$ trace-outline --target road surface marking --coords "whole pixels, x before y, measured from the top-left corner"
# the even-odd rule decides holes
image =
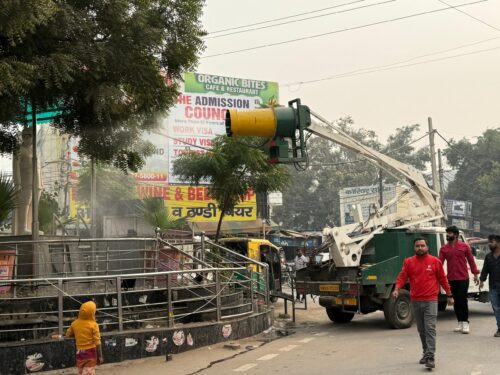
[[[281,351],[287,352],[291,350],[292,350],[298,346],[299,345],[290,345],[283,347],[278,350]]]
[[[327,334],[327,332],[322,332],[318,333],[315,333],[314,336],[323,336]]]
[[[471,373],[471,375],[482,375],[482,369],[483,365],[481,364],[477,365],[473,368],[473,369]]]
[[[298,341],[298,342],[303,343],[308,343],[313,340],[315,339],[312,337],[308,338],[306,338]]]
[[[274,353],[272,354],[268,354],[257,359],[259,361],[265,361],[270,360],[278,356],[278,354],[274,354]]]
[[[246,364],[239,367],[240,368],[233,369],[234,372],[245,372],[254,367],[258,365],[257,364],[251,363],[250,364]]]

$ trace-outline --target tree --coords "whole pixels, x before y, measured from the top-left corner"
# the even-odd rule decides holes
[[[417,150],[414,148],[412,139],[415,132],[419,131],[421,125],[415,124],[401,127],[396,129],[396,132],[388,137],[386,145],[382,146],[380,151],[384,154],[389,156],[403,163],[411,165],[420,170],[424,170],[426,168],[426,164],[430,162],[430,153],[428,145]]]
[[[171,229],[183,229],[186,225],[186,218],[181,218],[177,219],[169,215],[167,208],[162,198],[156,198],[150,197],[142,200],[138,205],[138,210],[140,214],[146,222],[156,228],[156,227],[163,231]]]
[[[218,240],[222,222],[226,212],[234,209],[243,196],[250,190],[260,193],[283,190],[289,184],[289,174],[286,168],[280,165],[273,165],[268,162],[268,157],[259,147],[262,140],[258,138],[234,138],[223,135],[214,138],[211,149],[207,152],[202,154],[191,152],[183,154],[174,162],[173,173],[182,179],[197,186],[201,181],[209,184],[209,195],[216,200],[221,213],[217,229],[215,240]]]
[[[46,234],[50,232],[52,228],[53,219],[53,215],[59,215],[59,206],[55,194],[52,194],[46,191],[42,191],[40,199],[39,210],[39,215],[38,215],[40,226],[40,230]]]
[[[297,230],[321,230],[326,226],[340,225],[340,208],[339,193],[342,188],[357,186],[378,184],[378,169],[353,152],[324,139],[316,137],[310,137],[308,144],[308,150],[310,161],[309,167],[304,171],[291,171],[293,184],[283,193],[283,206],[275,208],[273,219],[285,227]],[[411,144],[414,132],[419,129],[418,125],[411,125],[396,129],[395,134],[391,135],[385,145],[381,144],[374,132],[361,128],[355,128],[352,118],[344,117],[335,122],[345,133],[373,149],[377,150],[400,161],[411,164],[420,169],[424,169],[426,161],[430,160],[425,147],[417,150]],[[388,182],[392,181],[387,175],[384,179]]]
[[[500,180],[500,128],[486,130],[478,139],[475,145],[466,139],[457,141],[451,140],[449,147],[443,151],[450,166],[457,170],[454,179],[449,184],[446,195],[450,199],[472,201],[472,215],[481,222],[482,233],[491,233],[500,231],[500,221],[497,216],[500,209],[500,196],[499,192]]]
[[[0,153],[12,153],[18,145],[20,123],[28,124],[27,117],[30,111],[56,109],[61,112],[55,119],[55,125],[61,132],[80,138],[79,151],[80,155],[127,170],[135,171],[142,166],[144,158],[153,151],[151,145],[141,140],[140,133],[156,128],[158,116],[163,116],[174,103],[178,93],[176,81],[185,70],[192,69],[197,62],[197,56],[204,47],[201,37],[205,34],[199,21],[204,0],[110,0],[4,0],[0,14],[0,125]]]

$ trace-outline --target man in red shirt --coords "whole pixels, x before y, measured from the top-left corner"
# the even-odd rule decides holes
[[[469,273],[467,263],[468,263],[471,271],[474,275],[474,281],[477,286],[479,283],[479,271],[475,263],[473,255],[470,248],[466,242],[459,241],[459,229],[455,226],[446,227],[446,238],[448,243],[442,246],[439,253],[439,258],[443,264],[447,261],[447,267],[448,279],[455,302],[454,307],[455,314],[458,321],[458,326],[453,331],[468,334],[470,330],[468,316],[468,302],[467,297],[469,285]]]
[[[409,280],[410,286],[410,296],[412,304],[413,312],[422,344],[423,352],[423,356],[418,363],[423,364],[428,368],[435,368],[435,359],[437,308],[439,289],[440,284],[446,292],[449,305],[453,305],[453,299],[448,281],[441,262],[438,258],[428,254],[429,249],[427,240],[423,238],[416,238],[414,241],[414,249],[415,255],[404,260],[402,269],[398,276],[395,289],[392,294],[393,298],[397,298],[399,294],[399,289],[403,288]]]

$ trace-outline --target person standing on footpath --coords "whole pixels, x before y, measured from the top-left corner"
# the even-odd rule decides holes
[[[497,325],[497,330],[493,337],[500,337],[500,235],[491,235],[487,237],[489,242],[488,245],[491,252],[486,255],[480,277],[480,282],[479,289],[482,289],[487,278],[489,277],[489,298],[491,302]]]
[[[99,327],[95,319],[96,311],[96,304],[92,301],[88,301],[81,305],[78,318],[72,322],[66,333],[66,337],[75,337],[77,351],[76,352],[76,363],[79,375],[95,375],[95,366],[103,363],[103,359]]]
[[[458,324],[454,331],[466,334],[470,333],[468,303],[469,274],[467,262],[474,277],[474,284],[479,285],[479,273],[471,250],[468,244],[459,240],[459,229],[455,226],[451,226],[446,229],[446,237],[447,243],[441,247],[439,254],[439,258],[444,265],[447,261],[447,267],[448,279],[455,303],[454,309]]]
[[[427,240],[423,238],[416,238],[413,243],[415,255],[404,260],[402,269],[398,276],[395,288],[392,294],[393,299],[399,297],[399,290],[405,286],[409,279],[410,289],[410,296],[412,307],[421,341],[423,350],[423,357],[418,362],[431,369],[435,367],[436,333],[437,309],[439,289],[440,284],[446,292],[449,306],[454,303],[449,284],[441,262],[438,258],[433,256],[428,253],[429,249]]]
[[[295,284],[296,286],[296,281],[297,273],[298,271],[307,267],[307,264],[308,260],[304,253],[304,249],[297,249],[296,256],[294,260],[295,268]],[[299,302],[303,302],[306,297],[305,294],[302,293],[297,290],[296,301]]]

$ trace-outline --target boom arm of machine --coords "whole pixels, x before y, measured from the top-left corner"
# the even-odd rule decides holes
[[[405,164],[364,145],[344,132],[337,126],[329,122],[296,100],[289,102],[289,107],[268,108],[242,112],[231,110],[226,112],[226,130],[228,135],[237,136],[271,136],[280,145],[285,145],[285,153],[281,148],[276,154],[280,156],[277,161],[288,160],[282,154],[291,154],[291,161],[303,161],[306,157],[304,132],[308,132],[351,150],[391,175],[402,183],[396,187],[396,197],[379,209],[367,220],[363,221],[359,205],[357,209],[357,222],[339,227],[325,228],[323,233],[329,243],[330,256],[336,267],[354,267],[359,266],[363,249],[376,233],[380,233],[386,228],[403,228],[439,219],[443,216],[439,195],[429,187],[421,172],[409,165]],[[396,210],[390,213],[388,209],[396,204]],[[311,116],[323,124],[311,122]],[[245,120],[238,121],[241,117]]]
[[[359,265],[363,249],[369,240],[376,234],[390,227],[405,227],[442,218],[443,214],[438,194],[429,187],[421,172],[409,165],[400,162],[364,145],[346,134],[340,129],[336,128],[318,115],[312,112],[312,116],[330,126],[326,127],[314,122],[307,128],[308,132],[329,140],[350,150],[355,152],[360,156],[366,159],[404,183],[396,189],[396,197],[375,212],[368,220],[364,222],[360,213],[360,206],[357,207],[358,215],[358,222],[344,226],[324,229],[323,234],[330,239],[330,255],[337,267],[351,267]],[[398,206],[394,213],[388,213],[388,208],[394,205]]]

